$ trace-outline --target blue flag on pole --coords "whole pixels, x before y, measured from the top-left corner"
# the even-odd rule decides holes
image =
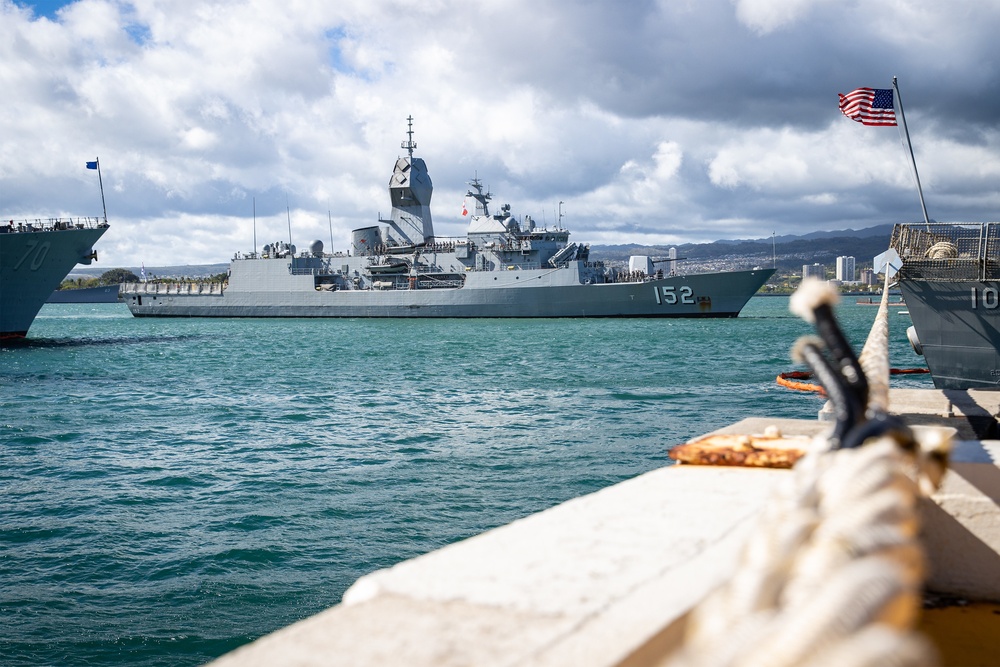
[[[97,161],[89,161],[87,162],[86,163],[86,168],[89,169],[97,169],[98,165]]]

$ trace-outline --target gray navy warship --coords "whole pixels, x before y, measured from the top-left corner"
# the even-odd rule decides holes
[[[891,245],[903,261],[896,277],[913,325],[908,335],[915,350],[924,356],[936,387],[940,389],[995,389],[1000,387],[1000,223],[910,223],[895,225]]]
[[[515,218],[506,204],[493,214],[489,206],[492,196],[477,178],[471,181],[468,196],[477,202],[465,238],[445,239],[434,236],[430,206],[433,186],[424,160],[415,156],[411,117],[407,139],[400,146],[408,152],[397,160],[388,186],[392,209],[390,218],[352,232],[351,248],[347,252],[326,253],[322,241],[314,241],[304,253],[285,241],[265,245],[262,251],[236,255],[230,263],[228,283],[130,283],[122,286],[121,297],[135,317],[422,317],[490,318],[505,317],[734,317],[774,272],[772,268],[684,275],[676,272],[673,260],[664,271],[651,257],[632,257],[627,268],[612,267],[589,258],[589,245],[572,242],[560,221],[555,228],[538,227],[532,217]]]
[[[42,306],[77,263],[89,264],[97,257],[93,246],[109,227],[106,221],[95,218],[55,219],[7,221],[0,225],[0,341],[5,342],[24,338]]]

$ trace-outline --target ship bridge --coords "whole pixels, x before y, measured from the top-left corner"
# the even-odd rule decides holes
[[[433,189],[433,185],[424,160],[413,156],[413,152],[417,145],[412,139],[412,116],[409,116],[408,141],[402,142],[401,147],[407,150],[408,155],[397,159],[389,184],[389,190],[392,209],[390,220],[379,220],[386,225],[384,236],[387,244],[401,246],[413,246],[431,242],[434,236],[430,206]]]

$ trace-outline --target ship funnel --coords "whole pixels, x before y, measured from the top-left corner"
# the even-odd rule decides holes
[[[381,233],[379,227],[375,226],[367,227],[353,230],[352,235],[352,245],[353,251],[356,256],[361,256],[375,254],[383,244]]]

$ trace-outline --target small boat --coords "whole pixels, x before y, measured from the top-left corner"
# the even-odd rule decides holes
[[[367,266],[369,273],[374,274],[386,274],[405,273],[410,270],[410,263],[403,261],[392,261],[382,264],[374,264]]]
[[[856,305],[873,306],[879,306],[881,302],[881,297],[861,297],[856,300]],[[902,307],[906,305],[904,300],[900,299],[892,300],[890,296],[890,301],[887,301],[887,306],[892,307]]]

